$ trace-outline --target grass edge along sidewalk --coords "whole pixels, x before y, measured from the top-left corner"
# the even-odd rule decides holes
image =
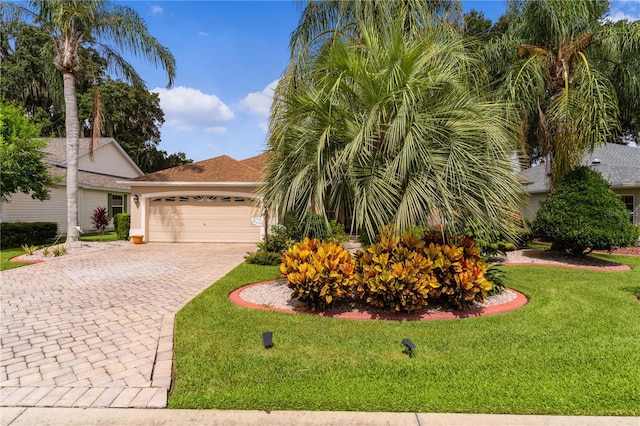
[[[631,271],[603,272],[522,266],[505,267],[507,285],[531,298],[526,307],[498,316],[433,322],[354,321],[247,309],[230,304],[228,294],[243,284],[278,278],[277,268],[242,264],[190,302],[177,316],[174,355],[177,379],[169,404],[170,408],[204,408],[273,410],[376,411],[638,416],[640,411],[640,257],[604,256],[632,267]],[[407,336],[417,345],[413,358],[407,357],[400,342]],[[267,350],[262,347],[262,331],[273,331],[274,347]]]

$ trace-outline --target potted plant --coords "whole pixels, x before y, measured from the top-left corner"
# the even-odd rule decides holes
[[[132,235],[131,238],[133,243],[136,244],[142,244],[143,242],[143,236],[141,235]]]

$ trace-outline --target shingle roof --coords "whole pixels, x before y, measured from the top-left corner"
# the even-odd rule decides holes
[[[593,154],[586,153],[581,164],[591,167],[601,173],[604,178],[608,180],[613,188],[622,187],[640,187],[640,147],[632,147],[624,145],[614,144],[608,144],[595,148]],[[525,189],[530,193],[548,192],[550,187],[545,164],[541,164],[523,171],[522,174],[526,182]],[[600,164],[593,164],[593,160],[599,160]]]
[[[198,162],[159,171],[152,173],[130,180],[130,182],[240,182],[259,182],[261,179],[261,172],[255,168],[234,159],[228,156],[224,155],[218,157]]]
[[[100,189],[110,189],[121,190],[128,193],[130,189],[129,185],[118,183],[118,181],[122,181],[122,178],[101,174],[83,171],[78,171],[78,184],[80,187]],[[62,177],[66,175],[67,169],[63,167],[54,166],[49,169],[52,176],[57,177]],[[63,180],[62,184],[64,184]]]
[[[66,162],[66,138],[52,138],[47,140],[48,146],[42,150],[45,154],[44,160],[54,163],[60,164]],[[91,142],[91,138],[79,138],[79,154],[81,155],[89,151]],[[112,142],[117,142],[112,138],[100,138],[100,146]]]
[[[264,168],[269,157],[269,153],[264,153],[257,156],[251,157],[240,161],[240,162],[262,172]]]

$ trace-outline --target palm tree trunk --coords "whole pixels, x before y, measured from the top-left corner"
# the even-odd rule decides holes
[[[79,127],[75,81],[75,76],[73,73],[63,72],[64,90],[64,97],[66,110],[65,115],[65,124],[67,144],[67,183],[66,187],[67,199],[67,243],[78,241],[79,237],[78,228],[78,181],[77,183],[78,169],[79,137]]]

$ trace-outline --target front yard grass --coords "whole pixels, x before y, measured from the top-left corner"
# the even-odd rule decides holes
[[[524,293],[530,298],[529,303],[519,310],[497,316],[447,321],[414,322],[356,321],[246,309],[230,303],[227,294],[244,284],[278,278],[277,268],[242,264],[189,303],[177,314],[174,358],[178,376],[169,404],[170,408],[213,408],[222,409],[382,411],[594,415],[640,415],[640,265],[638,257],[602,256],[629,265],[634,270],[621,272],[600,272],[533,266],[504,267],[508,286]],[[409,337],[417,346],[412,359],[406,356],[400,341]],[[262,331],[273,331],[274,348],[265,350],[262,345]]]

